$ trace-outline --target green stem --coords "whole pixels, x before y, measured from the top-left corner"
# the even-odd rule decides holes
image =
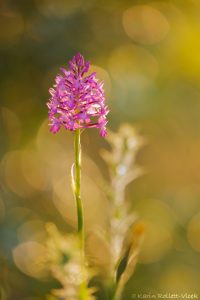
[[[75,139],[74,143],[75,153],[75,196],[77,211],[78,231],[79,236],[80,240],[80,247],[83,253],[84,253],[84,227],[83,208],[80,192],[81,192],[81,153],[80,134],[80,129],[77,129],[75,132]]]

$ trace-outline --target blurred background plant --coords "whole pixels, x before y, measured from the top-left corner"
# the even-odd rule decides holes
[[[46,228],[50,238],[47,239],[47,256],[46,265],[56,280],[59,281],[62,287],[58,289],[53,290],[52,293],[55,297],[55,299],[72,300],[95,300],[94,296],[93,298],[94,289],[88,286],[92,276],[92,271],[88,268],[80,249],[78,237],[75,235],[64,235],[60,234],[54,224],[47,224]],[[51,295],[49,299],[52,299]]]
[[[111,264],[114,284],[115,288],[115,299],[117,300],[121,299],[121,294],[124,287],[134,270],[137,261],[142,239],[143,238],[144,228],[143,224],[137,222],[137,217],[130,208],[130,204],[125,200],[125,194],[126,186],[142,174],[142,168],[136,165],[136,155],[143,143],[143,138],[136,134],[136,129],[127,124],[125,124],[120,126],[118,132],[109,132],[108,141],[111,147],[111,151],[102,150],[102,156],[109,167],[111,183],[109,185],[108,190],[111,186],[111,190],[109,194],[111,202],[110,216],[109,217],[110,222],[109,226],[110,234],[110,251],[112,260]]]
[[[99,273],[103,279],[105,287],[107,290],[107,299],[121,299],[121,294],[126,283],[134,271],[144,233],[144,224],[138,221],[138,217],[132,210],[129,203],[125,200],[125,194],[126,186],[142,174],[142,168],[136,165],[135,161],[137,152],[144,142],[143,138],[137,134],[135,128],[127,124],[123,124],[116,133],[109,131],[107,139],[111,150],[102,149],[101,154],[109,168],[110,178],[109,182],[105,184],[105,191],[110,202],[107,214],[108,218],[108,225],[104,228],[100,228],[100,230],[93,231],[93,237],[91,232],[88,240],[90,257],[98,267]],[[99,243],[99,247],[104,249],[107,253],[97,253],[95,247],[90,248],[90,238],[95,245],[95,237]],[[106,262],[102,263],[106,256]]]
[[[73,141],[71,135],[64,132],[53,138],[48,130],[45,104],[48,98],[48,89],[52,84],[59,67],[69,60],[73,54],[79,51],[94,63],[93,70],[98,72],[98,76],[105,81],[105,90],[107,94],[107,103],[112,113],[109,117],[109,125],[112,131],[116,132],[120,125],[125,122],[140,128],[140,134],[149,140],[147,145],[140,150],[136,157],[136,165],[144,166],[148,171],[126,186],[125,196],[128,211],[134,211],[145,222],[145,237],[134,274],[127,283],[123,292],[123,299],[129,300],[133,292],[200,292],[199,284],[200,274],[200,244],[199,240],[200,228],[200,158],[199,153],[200,137],[200,61],[199,57],[200,47],[199,39],[200,27],[200,4],[199,0],[172,1],[128,0],[121,1],[115,0],[106,1],[78,0],[31,0],[27,1],[1,0],[0,5],[0,55],[1,59],[0,102],[0,232],[1,274],[0,279],[1,297],[18,300],[42,300],[52,290],[61,288],[57,281],[52,279],[45,270],[44,262],[41,258],[47,256],[44,242],[47,238],[45,224],[49,222],[56,224],[59,232],[74,232],[76,221],[74,205],[69,176],[66,172],[73,163]],[[106,142],[100,139],[94,129],[83,133],[83,194],[86,219],[86,228],[89,240],[91,229],[108,228],[107,213],[112,202],[107,201],[108,190],[104,182],[109,180],[109,173],[106,165],[99,153],[100,148],[109,148]],[[101,252],[102,262],[106,268],[110,260],[106,261],[105,250],[95,241],[96,252]],[[102,292],[101,299],[107,299]]]

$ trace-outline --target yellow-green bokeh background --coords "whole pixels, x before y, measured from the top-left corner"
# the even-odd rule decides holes
[[[93,70],[97,71],[97,76],[105,81],[106,100],[110,110],[108,127],[115,131],[124,122],[134,125],[146,139],[146,144],[137,155],[137,163],[146,168],[146,173],[127,187],[126,199],[142,219],[149,224],[141,257],[135,273],[125,289],[124,300],[130,300],[132,292],[193,292],[200,293],[200,115],[200,0],[149,1],[137,0],[7,0],[0,0],[0,58],[1,62],[0,77],[0,208],[0,286],[10,299],[36,300],[43,299],[55,283],[47,280],[41,265],[36,263],[44,254],[43,247],[45,236],[44,223],[53,221],[62,231],[72,231],[75,225],[75,210],[70,184],[70,168],[73,161],[73,135],[63,130],[55,136],[49,133],[46,102],[49,96],[48,91],[60,66],[66,66],[68,60],[78,51],[91,61]],[[106,141],[99,137],[97,130],[90,129],[84,132],[82,140],[83,146],[83,190],[87,229],[97,226],[105,227],[107,215],[108,201],[99,186],[104,176],[108,181],[108,169],[99,154],[100,149],[108,146]]]

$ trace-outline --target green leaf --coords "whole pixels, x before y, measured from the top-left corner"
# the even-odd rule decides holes
[[[128,232],[127,236],[125,238],[122,249],[121,253],[121,257],[116,271],[116,278],[117,284],[115,296],[115,300],[119,300],[120,299],[125,285],[130,278],[134,271],[137,263],[139,254],[140,252],[141,246],[144,236],[145,229],[145,225],[142,223],[138,223],[134,225],[133,225]]]

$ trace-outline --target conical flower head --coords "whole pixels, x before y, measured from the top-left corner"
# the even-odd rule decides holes
[[[103,87],[103,82],[99,82],[96,77],[96,73],[87,74],[89,70],[90,65],[89,61],[85,61],[82,55],[78,52],[69,63],[69,70],[62,68],[61,69],[62,74],[56,76],[54,87],[49,90],[51,97],[47,105],[49,109],[50,130],[54,133],[58,132],[62,126],[66,129],[72,131],[78,129],[95,127],[100,129],[100,135],[104,137],[106,136],[106,127],[107,121],[106,116],[108,112],[108,108],[105,105],[105,99]]]

